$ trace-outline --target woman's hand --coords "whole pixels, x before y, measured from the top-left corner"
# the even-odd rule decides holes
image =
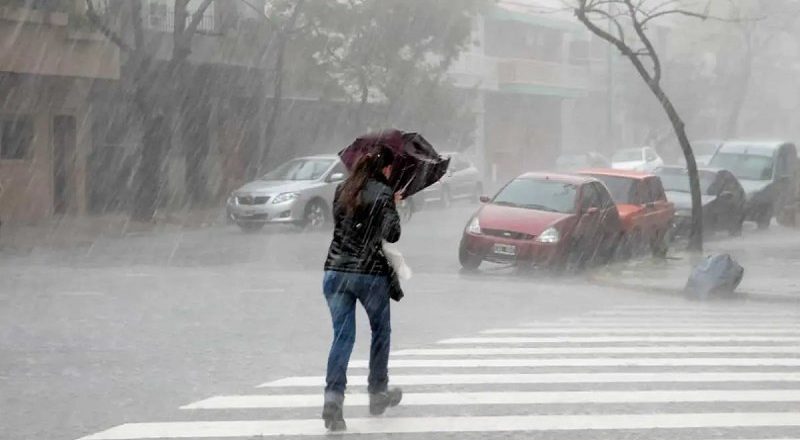
[[[403,193],[401,192],[396,192],[394,195],[394,201],[396,205],[400,203],[402,201],[403,197]]]

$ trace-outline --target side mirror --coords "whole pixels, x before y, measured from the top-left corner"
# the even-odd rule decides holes
[[[329,176],[328,181],[331,182],[339,182],[344,180],[346,176],[342,173],[334,173]]]
[[[484,203],[488,203],[492,200],[487,196],[483,195],[484,196],[480,196],[479,200],[481,201],[479,202],[486,204]]]

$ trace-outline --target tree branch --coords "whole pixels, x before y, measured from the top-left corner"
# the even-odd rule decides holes
[[[119,47],[122,50],[128,52],[133,52],[134,49],[128,44],[124,40],[121,35],[120,35],[111,29],[103,22],[102,18],[98,15],[93,3],[92,0],[86,0],[87,10],[86,14],[91,23],[109,40]]]
[[[653,63],[653,71],[652,80],[656,83],[660,83],[662,71],[661,64],[658,55],[656,54],[654,46],[645,32],[642,23],[640,23],[637,12],[638,12],[637,7],[633,5],[632,0],[623,0],[628,7],[630,13],[630,17],[635,31],[641,41],[644,45]]]

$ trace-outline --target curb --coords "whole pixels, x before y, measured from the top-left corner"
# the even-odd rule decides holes
[[[679,289],[621,282],[617,281],[610,281],[599,277],[589,276],[589,281],[600,286],[623,289],[640,293],[653,293],[662,295],[677,296],[687,298],[682,288]],[[716,297],[712,300],[725,301],[731,300],[777,303],[800,303],[800,294],[796,295],[779,294],[771,293],[757,293],[736,291],[732,295],[724,297]]]

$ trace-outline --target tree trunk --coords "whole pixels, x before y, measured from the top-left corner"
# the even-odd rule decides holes
[[[134,204],[132,208],[132,218],[137,221],[148,222],[152,221],[161,201],[161,196],[163,184],[162,179],[163,155],[169,144],[169,134],[168,124],[164,116],[153,112],[144,111],[142,123],[143,132],[140,159],[135,179],[136,183]]]
[[[696,160],[687,135],[685,131],[685,124],[669,99],[659,84],[649,81],[648,85],[653,93],[658,99],[667,115],[671,123],[677,137],[686,161],[690,184],[690,188],[692,203],[692,219],[691,230],[689,238],[689,250],[700,252],[703,250],[703,226],[702,199]]]

